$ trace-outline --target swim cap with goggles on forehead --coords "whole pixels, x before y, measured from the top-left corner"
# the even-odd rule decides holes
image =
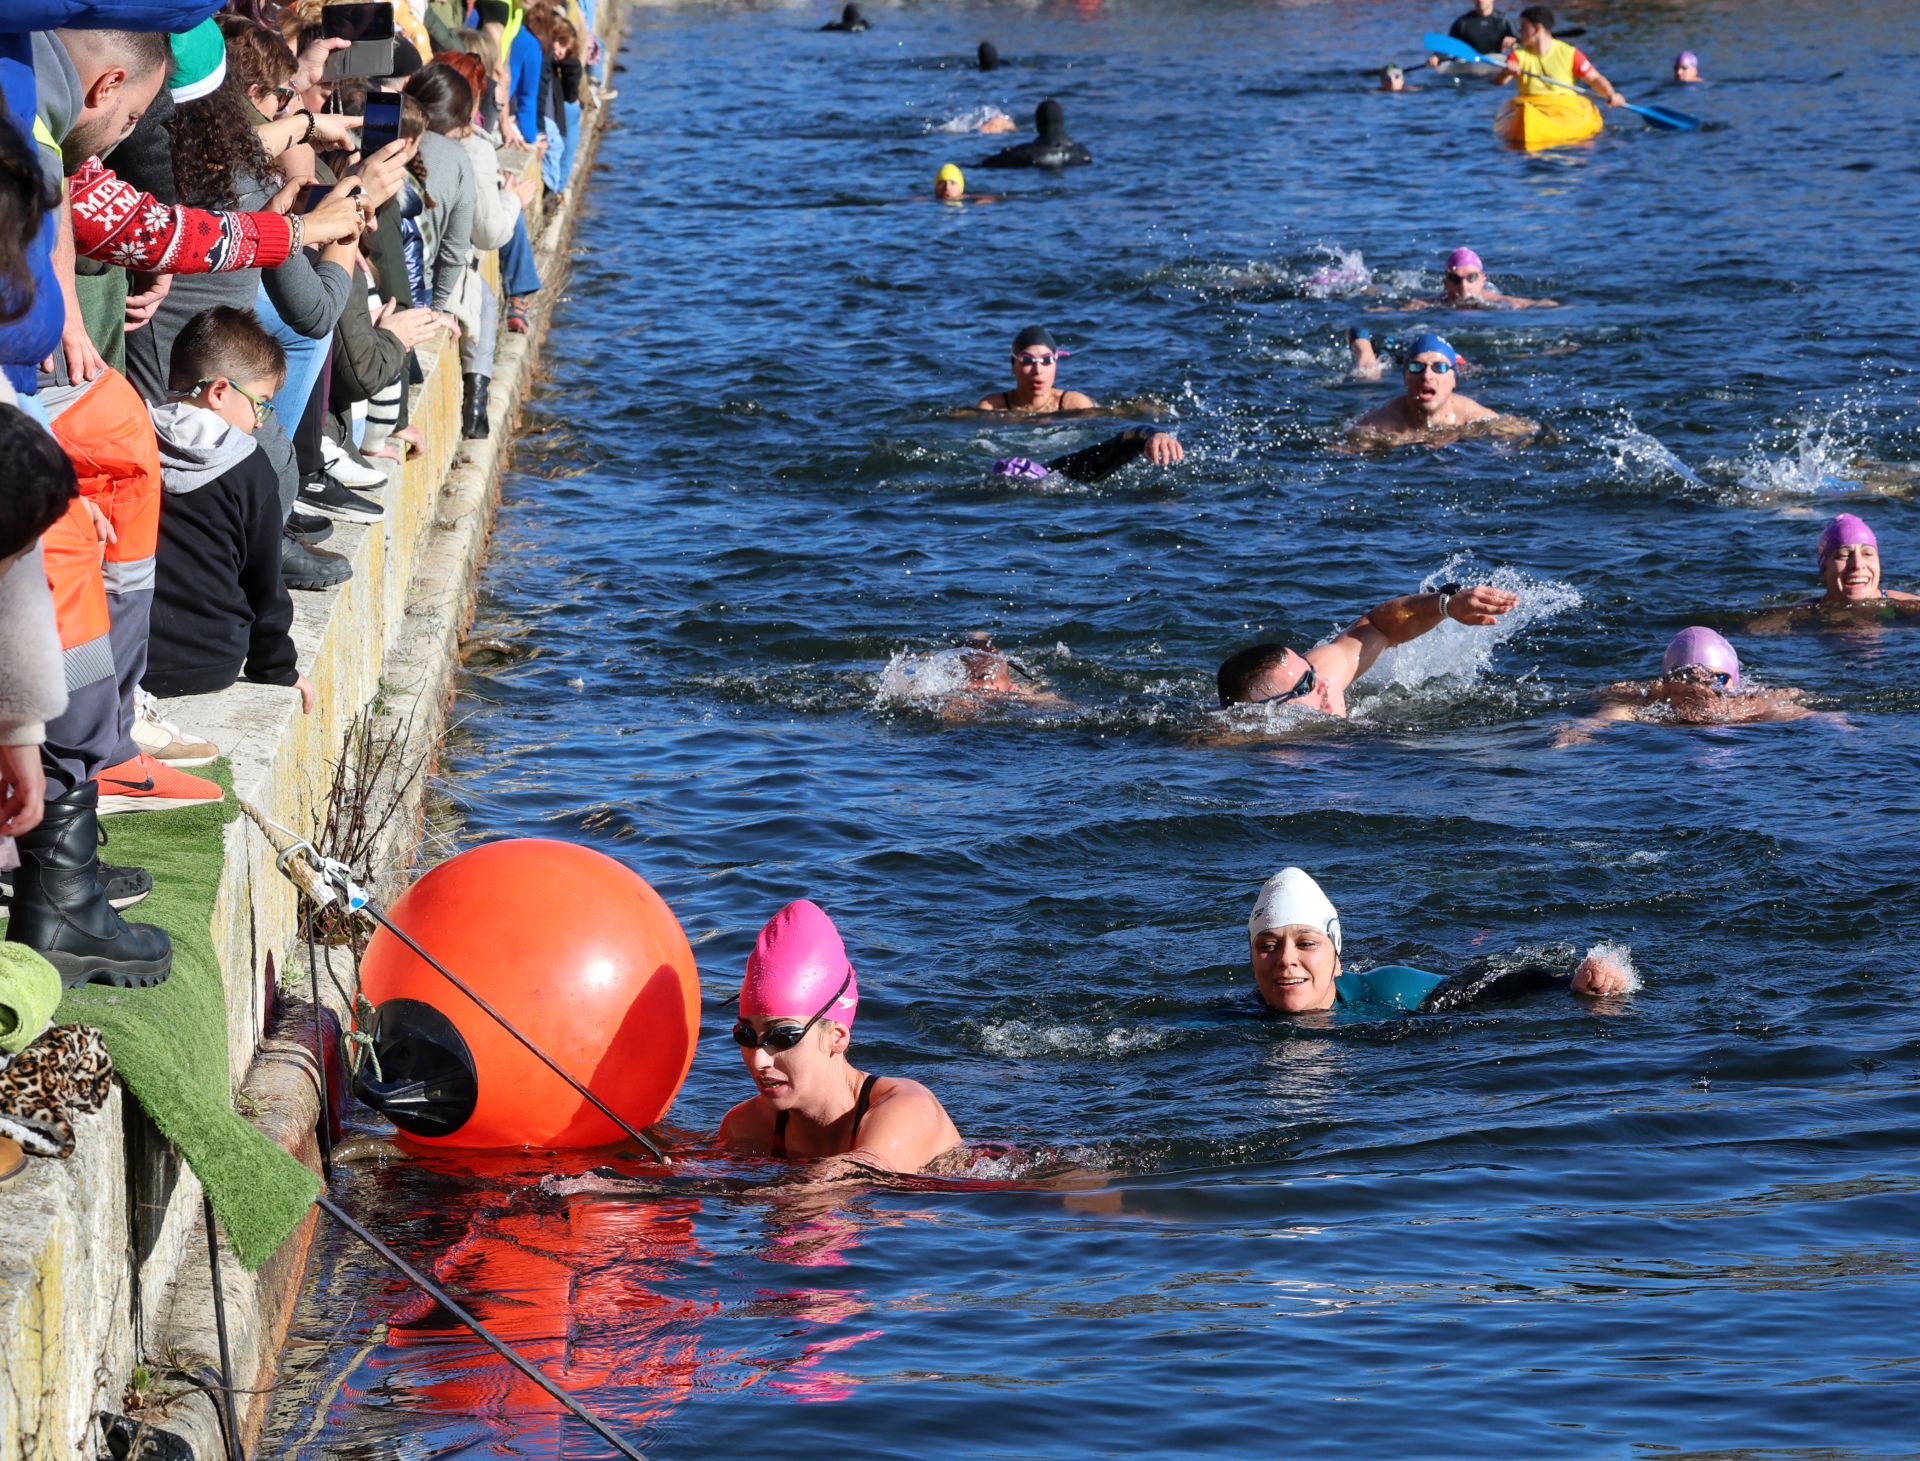
[[[1841,513],[1832,519],[1820,534],[1817,545],[1817,563],[1823,568],[1828,559],[1843,547],[1854,546],[1874,546],[1877,550],[1877,539],[1872,529],[1862,518],[1850,513]]]
[[[1727,689],[1738,689],[1741,682],[1741,670],[1738,656],[1732,645],[1714,630],[1700,626],[1690,626],[1676,635],[1666,649],[1662,663],[1662,675],[1669,675],[1687,667],[1698,667],[1727,676]]]
[[[1305,925],[1329,935],[1337,955],[1341,949],[1341,925],[1337,911],[1315,880],[1298,867],[1288,867],[1269,878],[1259,891],[1248,925],[1249,941],[1268,931],[1294,925]]]
[[[836,927],[826,913],[811,901],[797,900],[786,905],[764,925],[747,963],[738,1004],[741,1017],[809,1019],[820,1015],[851,1030],[858,1002],[857,980]]]

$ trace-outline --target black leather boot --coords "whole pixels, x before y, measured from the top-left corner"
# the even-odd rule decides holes
[[[490,429],[487,415],[490,386],[490,377],[470,373],[463,376],[462,436],[467,439],[485,439],[489,434]]]
[[[36,950],[58,969],[67,988],[95,981],[128,988],[156,986],[170,974],[172,950],[166,931],[150,925],[127,923],[114,911],[98,879],[98,785],[90,780],[47,806],[40,825],[16,839],[21,865],[15,874],[15,896],[5,938]]]

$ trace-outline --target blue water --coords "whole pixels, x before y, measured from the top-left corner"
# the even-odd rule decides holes
[[[1891,586],[1920,587],[1916,104],[1920,14],[1900,0],[1833,9],[1799,0],[1586,6],[1587,49],[1630,97],[1702,114],[1708,131],[1662,135],[1617,112],[1595,145],[1528,158],[1495,146],[1490,94],[1416,76],[1418,95],[1367,95],[1362,70],[1414,56],[1447,5],[872,6],[867,36],[816,35],[826,6],[638,9],[540,393],[516,451],[475,632],[514,647],[473,661],[440,787],[457,841],[535,834],[588,841],[644,872],[693,938],[710,1002],[732,991],[759,923],[796,895],[833,912],[862,977],[856,1063],[929,1083],[974,1143],[973,1178],[815,1192],[769,1186],[766,1169],[699,1155],[630,1198],[552,1198],[535,1181],[604,1158],[423,1160],[345,1169],[341,1199],[475,1303],[650,1455],[1912,1456],[1920,1446],[1920,1019],[1915,1000],[1920,631],[1895,625],[1760,635],[1748,621],[1813,589],[1812,538],[1843,505],[1877,526]],[[336,1234],[318,1247],[266,1453],[350,1458],[608,1455]],[[1305,1029],[1253,1017],[1243,922],[1259,882],[1287,862],[1310,868],[1342,909],[1349,963],[1447,967],[1521,946],[1627,943],[1646,987],[1604,1011],[1552,996],[1480,1013]],[[1477,399],[1543,423],[1535,439],[1357,457],[1332,450],[1342,424],[1392,389],[1348,380],[1341,335],[1370,306],[1437,291],[1443,252],[1469,242],[1507,289],[1566,300],[1556,311],[1447,317]],[[1490,573],[1524,599],[1503,634],[1442,630],[1362,680],[1350,724],[1275,719],[1239,745],[1209,744],[1212,666],[1259,637],[1308,643],[1395,592]],[[1061,381],[1180,431],[1187,463],[1069,490],[990,480],[991,460],[1089,444],[1114,422],[1017,423],[953,413],[1005,380],[1007,338],[1039,319],[1073,352]],[[1734,730],[1624,725],[1563,749],[1555,734],[1693,621],[1729,634],[1757,684],[1805,688],[1828,718]],[[1057,176],[968,172],[1001,203],[955,210],[920,201],[941,161],[973,162],[999,143],[940,129],[986,103],[1024,116],[1050,91],[1097,164]],[[947,644],[990,629],[1071,704],[952,720],[936,696]],[[718,1009],[670,1123],[691,1143],[749,1090]],[[1658,81],[1681,46],[1699,51],[1709,86]],[[967,63],[983,36],[1016,65],[982,76]],[[1374,295],[1304,285],[1330,267]]]

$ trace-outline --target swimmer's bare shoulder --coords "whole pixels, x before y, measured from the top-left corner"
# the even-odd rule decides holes
[[[1472,399],[1456,394],[1447,403],[1448,413],[1456,417],[1456,424],[1473,424],[1498,420],[1517,423],[1525,430],[1535,429],[1534,424],[1524,418],[1504,416]]]
[[[1061,393],[1057,410],[1063,411],[1098,410],[1097,403],[1089,396],[1079,391],[1068,390]]]
[[[993,391],[981,398],[974,409],[979,411],[998,412],[1010,409],[1005,392]]]
[[[885,1077],[875,1083],[867,1114],[861,1125],[859,1147],[846,1155],[850,1159],[896,1172],[919,1172],[933,1159],[962,1143],[962,1137],[941,1103],[927,1087],[909,1078]]]
[[[720,1125],[716,1138],[720,1145],[736,1150],[770,1153],[772,1147],[773,1121],[771,1110],[756,1095],[740,1102],[727,1112]]]
[[[1368,411],[1351,423],[1347,433],[1353,437],[1378,436],[1398,438],[1407,435],[1409,428],[1402,398],[1396,397]]]

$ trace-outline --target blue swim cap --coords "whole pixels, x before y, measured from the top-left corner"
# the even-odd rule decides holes
[[[1443,354],[1450,363],[1461,359],[1449,342],[1435,333],[1427,332],[1418,337],[1407,349],[1406,358],[1412,360],[1425,353],[1432,352]]]

